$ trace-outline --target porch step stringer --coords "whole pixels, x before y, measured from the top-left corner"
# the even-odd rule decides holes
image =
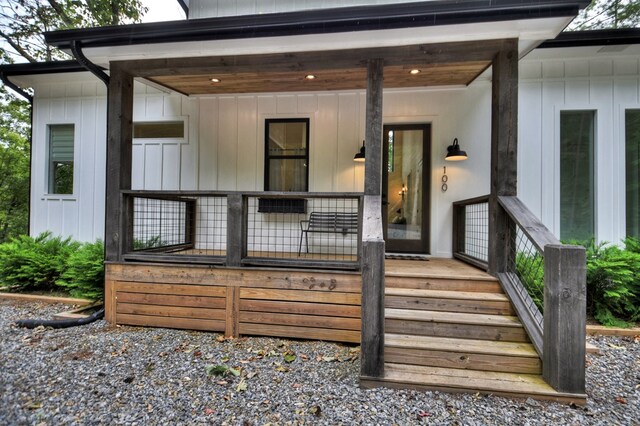
[[[539,399],[586,405],[586,395],[557,392],[542,379],[542,363],[523,326],[497,280],[489,275],[482,277],[456,276],[430,276],[426,271],[414,274],[398,273],[386,277],[385,300],[385,372],[382,378],[360,377],[361,386],[367,388],[380,386],[421,390],[491,394],[507,397]]]

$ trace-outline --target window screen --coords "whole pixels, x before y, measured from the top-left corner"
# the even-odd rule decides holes
[[[65,124],[61,125],[49,125],[49,134],[48,189],[48,193],[53,194],[73,194],[74,154],[74,125],[70,124]]]

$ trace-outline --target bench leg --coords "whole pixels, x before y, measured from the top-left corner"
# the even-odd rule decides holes
[[[305,233],[303,230],[301,233],[299,244],[298,258],[301,254],[301,249],[302,245],[303,237]]]
[[[305,233],[306,248],[306,252],[308,255],[309,251],[308,236],[308,231],[307,233]]]

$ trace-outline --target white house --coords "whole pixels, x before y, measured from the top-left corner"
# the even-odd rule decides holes
[[[640,31],[624,30],[559,34],[588,1],[305,1],[199,1],[181,2],[190,15],[187,21],[63,31],[45,34],[48,43],[73,53],[77,61],[0,67],[4,81],[19,88],[33,88],[33,133],[31,203],[31,235],[47,230],[86,241],[104,238],[107,248],[107,318],[114,322],[167,326],[155,314],[126,311],[133,283],[152,282],[199,286],[212,270],[243,271],[224,276],[227,289],[208,297],[227,297],[219,318],[202,319],[176,313],[168,326],[246,333],[361,341],[363,346],[363,380],[393,382],[383,373],[384,319],[381,298],[384,291],[384,251],[442,258],[457,257],[485,268],[500,281],[543,359],[542,315],[529,312],[508,289],[514,241],[525,234],[540,251],[563,240],[620,241],[629,235],[640,237]],[[350,333],[322,334],[320,325],[301,334],[299,308],[287,322],[274,322],[270,331],[243,317],[243,289],[251,267],[360,269],[363,313]],[[584,365],[579,352],[566,351],[573,361],[548,359],[543,366],[572,365],[582,372],[582,383],[568,385],[548,370],[543,376],[561,394],[549,398],[580,400],[584,395]],[[581,318],[573,319],[575,339],[545,331],[545,335],[580,347]],[[330,291],[351,274],[322,277]],[[240,320],[223,316],[240,306]],[[576,268],[575,284],[583,283],[584,271]],[[454,154],[465,154],[467,161],[450,161]],[[366,162],[354,161],[362,147]]]

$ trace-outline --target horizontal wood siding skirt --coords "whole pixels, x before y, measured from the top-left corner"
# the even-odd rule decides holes
[[[244,335],[253,335],[297,338],[319,340],[333,341],[355,343],[360,343],[360,331],[342,330],[327,329],[323,328],[299,327],[276,325],[244,323],[240,322],[240,333]]]
[[[245,299],[240,301],[240,311],[262,312],[283,313],[310,315],[318,315],[353,318],[360,318],[361,312],[360,306],[324,304],[290,301],[265,301],[259,300]]]
[[[260,289],[243,287],[240,291],[240,299],[246,299],[269,300],[283,300],[304,302],[323,303],[347,305],[360,305],[361,301],[361,294],[348,293],[312,291],[289,290],[271,289]]]
[[[133,325],[149,327],[157,327],[181,329],[208,331],[217,331],[221,332],[225,330],[225,320],[208,320],[189,318],[166,317],[139,315],[121,314],[117,314],[117,324]]]
[[[360,331],[360,319],[348,318],[343,318],[309,315],[280,314],[274,313],[252,312],[240,311],[240,323],[247,323],[283,325],[306,327],[313,327],[331,329]]]
[[[123,282],[121,281],[116,283],[116,292],[144,293],[151,294],[168,295],[191,296],[222,297],[226,297],[226,288],[222,286],[208,286],[196,285],[174,284],[154,283],[132,282]]]
[[[117,314],[148,315],[176,318],[182,318],[205,319],[225,320],[225,309],[194,308],[192,307],[179,307],[155,305],[149,305],[125,303],[118,303],[117,308]]]
[[[224,309],[226,305],[225,298],[219,297],[194,296],[159,294],[137,293],[119,291],[117,297],[117,303],[132,303],[154,305],[175,306],[201,308]]]

